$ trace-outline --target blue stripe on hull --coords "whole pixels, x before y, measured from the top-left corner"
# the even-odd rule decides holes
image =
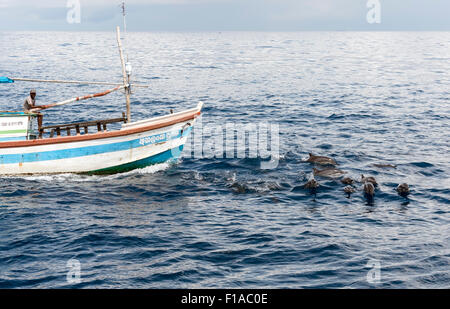
[[[22,136],[18,137],[4,137],[0,138],[0,142],[11,141],[13,141],[26,140],[26,136]]]
[[[192,127],[188,127],[181,135],[181,130],[175,135],[168,136],[166,132],[159,134],[147,136],[129,141],[108,144],[67,149],[19,154],[6,154],[0,155],[0,164],[15,164],[20,163],[44,161],[65,159],[79,157],[87,156],[106,153],[127,150],[150,145],[165,142],[185,136],[190,133]]]
[[[138,168],[143,168],[150,165],[171,161],[176,159],[180,156],[183,149],[184,145],[174,148],[153,156],[143,159],[128,163],[117,166],[107,168],[89,172],[85,174],[111,174],[115,173],[126,172]]]

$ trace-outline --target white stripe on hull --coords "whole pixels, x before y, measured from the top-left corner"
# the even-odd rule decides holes
[[[79,173],[93,171],[108,168],[141,160],[158,154],[182,145],[186,142],[186,137],[181,138],[166,142],[162,144],[154,144],[122,151],[112,152],[66,159],[32,162],[27,162],[20,164],[7,164],[1,167],[1,174],[40,174],[63,173]]]

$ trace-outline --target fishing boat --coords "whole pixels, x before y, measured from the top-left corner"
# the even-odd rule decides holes
[[[16,81],[34,82],[111,85],[116,86],[103,92],[74,98],[51,104],[37,106],[27,112],[19,111],[0,111],[0,175],[70,173],[107,174],[127,171],[173,160],[180,156],[189,134],[193,127],[196,119],[201,113],[203,103],[199,102],[196,107],[178,112],[169,111],[166,115],[131,122],[130,87],[145,87],[145,85],[134,84],[130,82],[131,66],[124,58],[119,27],[117,27],[117,40],[122,67],[123,82],[118,83],[52,80],[42,80],[26,78],[18,78],[0,77],[0,83],[12,85]],[[118,118],[97,120],[45,126],[36,121],[41,110],[106,95],[119,90],[124,90],[126,101],[126,111]],[[108,125],[120,123],[120,129],[108,130]]]

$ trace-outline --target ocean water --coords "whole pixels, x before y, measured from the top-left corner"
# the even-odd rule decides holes
[[[450,91],[450,32],[297,32],[283,33],[247,32],[157,33],[129,33],[125,42],[136,81],[151,85],[148,89],[135,89],[132,98],[132,116],[135,120],[193,107],[200,100],[204,102],[203,127],[215,127],[233,124],[267,123],[279,126],[279,165],[267,171],[260,168],[262,158],[204,158],[192,155],[189,146],[181,160],[120,174],[101,176],[86,176],[74,174],[0,177],[0,288],[450,288],[450,282]],[[0,32],[0,76],[109,81],[121,81],[120,61],[113,32]],[[340,182],[316,177],[321,185],[315,195],[301,188],[311,175],[312,165],[303,161],[309,152],[334,157],[349,177],[358,178],[362,174],[376,176],[379,185],[372,203],[367,202],[360,189],[347,199]],[[20,110],[30,88],[36,88],[38,105],[98,91],[105,87],[17,82],[11,85],[0,85],[0,110]],[[123,94],[116,93],[92,101],[46,110],[44,123],[51,124],[120,116],[124,108]],[[69,262],[73,258],[80,263],[80,281],[72,282]],[[411,194],[406,198],[398,195],[394,188],[404,181],[411,186]],[[397,165],[396,169],[373,166],[380,163]]]

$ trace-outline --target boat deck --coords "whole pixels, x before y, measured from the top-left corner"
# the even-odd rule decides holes
[[[116,123],[122,123],[120,122],[127,123],[127,118],[123,112],[121,118],[116,118],[99,120],[83,122],[78,122],[74,123],[53,125],[47,126],[43,126],[39,128],[39,139],[42,139],[44,134],[48,131],[52,139],[55,135],[60,137],[62,133],[65,132],[66,136],[72,136],[72,129],[76,135],[81,135],[81,129],[83,129],[85,134],[89,134],[89,127],[96,127],[98,132],[107,131],[107,124]]]

